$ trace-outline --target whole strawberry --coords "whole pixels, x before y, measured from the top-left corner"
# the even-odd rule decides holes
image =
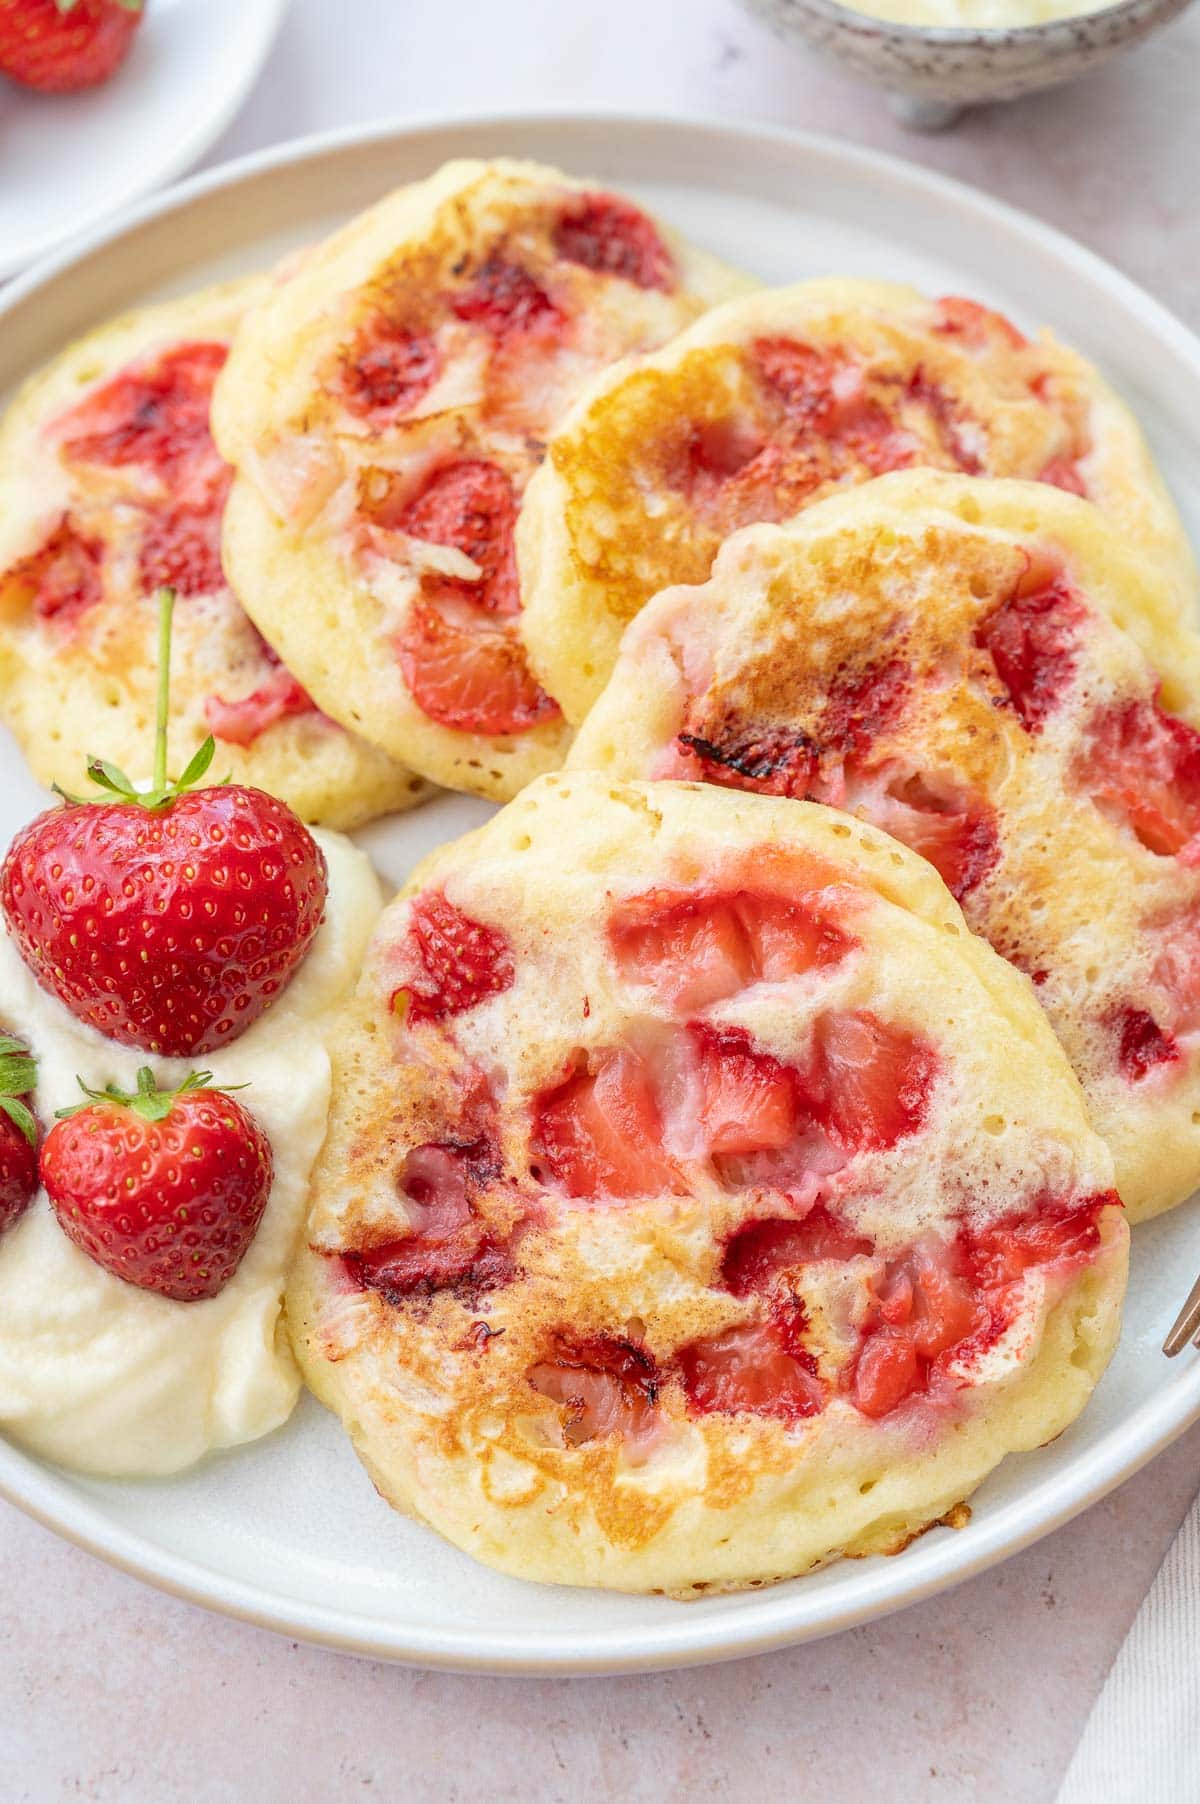
[[[141,1069],[136,1092],[83,1090],[91,1101],[61,1112],[42,1144],[40,1176],[63,1231],[98,1264],[120,1279],[178,1302],[214,1298],[233,1277],[255,1235],[268,1200],[273,1176],[272,1148],[266,1135],[247,1109],[226,1091],[210,1088],[210,1073],[193,1073],[179,1089],[159,1091],[149,1068]]]
[[[72,92],[106,82],[125,60],[143,13],[143,0],[0,0],[0,71],[23,86],[46,92]]]
[[[322,920],[327,891],[325,859],[308,831],[284,803],[260,790],[231,784],[196,787],[212,762],[214,743],[210,737],[177,782],[164,774],[171,593],[164,592],[159,719],[153,785],[140,794],[119,769],[97,760],[88,772],[106,796],[93,802],[73,799],[40,815],[16,836],[0,870],[0,905],[20,954],[43,988],[60,998],[77,1018],[117,1042],[164,1056],[191,1057],[235,1040],[269,1007],[302,961]]]
[[[37,1122],[30,1105],[32,1089],[36,1081],[36,1063],[22,1042],[6,1034],[0,1034],[0,1236],[22,1214],[32,1200],[37,1187]]]

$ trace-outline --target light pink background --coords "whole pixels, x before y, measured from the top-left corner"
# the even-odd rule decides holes
[[[1097,1688],[1199,1481],[1200,1429],[1075,1525],[949,1596],[833,1640],[740,1664],[645,1678],[566,1681],[460,1679],[350,1661],[208,1616],[113,1573],[0,1505],[0,1798],[7,1804],[94,1800],[99,1804],[331,1804],[380,1797],[412,1804],[590,1804],[590,1800],[768,1800],[791,1795],[838,1804],[899,1796],[916,1804],[1050,1804]],[[1195,96],[1200,92],[1200,14],[1187,15],[1134,55],[1075,88],[973,116],[946,138],[915,138],[896,126],[877,97],[772,40],[728,0],[296,0],[267,72],[211,162],[322,127],[443,110],[612,106],[707,113],[832,133],[901,154],[978,184],[1076,234],[1200,327],[1200,208],[1196,204]]]

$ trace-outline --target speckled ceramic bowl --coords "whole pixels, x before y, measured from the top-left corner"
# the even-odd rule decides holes
[[[785,38],[797,39],[889,93],[895,112],[908,123],[922,129],[939,129],[952,123],[963,109],[977,103],[1008,100],[1082,76],[1179,14],[1190,0],[1125,0],[1096,13],[1018,28],[971,29],[909,25],[873,18],[833,0],[742,0],[742,4]]]

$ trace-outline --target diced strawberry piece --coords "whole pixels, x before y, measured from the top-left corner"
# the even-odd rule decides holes
[[[412,606],[396,648],[404,680],[416,703],[431,720],[454,730],[491,736],[518,735],[559,716],[558,704],[540,688],[529,670],[522,648],[510,631],[464,623],[428,598]]]
[[[103,599],[102,577],[103,545],[81,534],[69,518],[65,515],[38,551],[21,560],[0,578],[0,588],[11,591],[41,619],[57,618],[65,624],[73,620]]]
[[[960,1236],[960,1245],[971,1283],[979,1290],[993,1290],[1019,1281],[1032,1267],[1071,1267],[1093,1258],[1100,1245],[1098,1218],[1103,1209],[1120,1201],[1112,1191],[1077,1200],[1040,1199],[1033,1209],[980,1227],[965,1227]]]
[[[206,723],[214,736],[223,742],[246,746],[252,744],[269,728],[281,720],[297,715],[318,711],[312,699],[290,672],[280,665],[265,682],[248,695],[232,702],[213,694],[206,699],[204,709]]]
[[[827,1392],[818,1374],[815,1359],[799,1344],[804,1322],[802,1307],[792,1311],[797,1319],[789,1330],[773,1317],[731,1328],[722,1334],[696,1340],[681,1349],[675,1358],[690,1407],[700,1413],[753,1413],[792,1423],[821,1413]]]
[[[929,375],[922,366],[918,366],[909,379],[903,391],[907,410],[924,416],[926,426],[940,442],[943,453],[951,459],[954,467],[966,474],[977,475],[985,474],[980,452],[983,442],[982,429],[959,400]]]
[[[598,274],[619,277],[643,289],[674,290],[677,281],[674,261],[653,222],[635,206],[611,194],[595,192],[582,194],[569,201],[560,214],[554,230],[554,244],[557,254]]]
[[[199,342],[176,346],[152,363],[130,368],[101,387],[59,420],[56,431],[66,454],[77,461],[118,467],[136,463],[154,469],[178,488],[180,475],[189,465],[219,463],[211,437],[209,415],[213,387],[228,355],[227,345]]]
[[[869,1417],[880,1419],[911,1397],[925,1394],[943,1368],[991,1345],[1011,1320],[1011,1291],[1033,1267],[1062,1273],[1094,1257],[1100,1243],[1098,1217],[1101,1209],[1117,1200],[1112,1192],[1073,1202],[1041,1198],[1031,1209],[979,1227],[966,1223],[951,1243],[929,1236],[887,1264],[877,1285],[874,1313],[844,1380],[857,1407]]]
[[[516,335],[546,329],[558,323],[562,316],[552,300],[525,268],[494,255],[482,265],[470,287],[452,297],[450,304],[458,318],[479,326],[498,341]]]
[[[564,1436],[571,1445],[582,1445],[614,1433],[634,1444],[651,1438],[659,1425],[657,1402],[661,1380],[656,1362],[645,1347],[626,1339],[597,1334],[583,1335],[560,1332],[553,1337],[552,1356],[532,1366],[525,1376],[534,1389],[565,1408]]]
[[[1130,1082],[1140,1082],[1151,1072],[1162,1065],[1177,1062],[1180,1057],[1179,1047],[1172,1033],[1163,1029],[1147,1010],[1128,1007],[1120,1011],[1115,1023],[1118,1040],[1118,1063],[1123,1076]]]
[[[229,483],[224,480],[205,506],[199,508],[169,507],[147,509],[139,559],[139,575],[143,592],[150,595],[162,586],[172,587],[182,596],[214,594],[226,586],[221,557],[222,517]]]
[[[870,816],[875,823],[931,863],[959,902],[983,881],[997,863],[1000,852],[998,830],[992,810],[953,787],[941,782],[934,784],[919,773],[894,779]]]
[[[821,1261],[841,1262],[873,1253],[873,1242],[853,1233],[820,1204],[801,1219],[769,1218],[751,1222],[738,1229],[727,1242],[721,1268],[721,1285],[737,1297],[769,1290],[781,1273]]]
[[[698,1011],[761,980],[776,982],[812,968],[826,968],[838,962],[856,942],[836,923],[831,910],[815,899],[790,899],[742,890],[712,894],[656,890],[622,901],[609,919],[609,940],[620,969],[631,980],[649,984],[668,1005],[684,1014]]]
[[[464,1012],[511,987],[515,970],[510,943],[501,931],[471,918],[453,905],[440,891],[425,891],[411,903],[410,926],[405,946],[407,956],[422,974],[396,994],[406,999],[407,1019],[411,1024],[441,1020]]]
[[[1088,497],[1088,489],[1076,460],[1064,453],[1049,460],[1038,475],[1037,480],[1085,499]]]
[[[413,1232],[402,1238],[343,1254],[343,1265],[357,1288],[377,1290],[394,1304],[414,1295],[452,1289],[464,1296],[495,1289],[511,1281],[516,1272],[510,1238],[496,1238],[475,1212],[474,1198],[498,1178],[502,1166],[495,1150],[487,1142],[431,1144],[414,1148],[407,1156],[399,1184],[413,1222]]]
[[[916,1349],[910,1336],[903,1332],[885,1327],[865,1341],[854,1363],[852,1386],[853,1402],[862,1413],[873,1419],[881,1419],[922,1387],[922,1372]]]
[[[1020,350],[1027,346],[1028,340],[1004,315],[973,300],[958,296],[944,296],[935,301],[934,331],[955,338],[971,351],[986,350],[996,343],[1005,349]]]
[[[1184,721],[1163,711],[1155,701],[1133,701],[1100,710],[1089,722],[1085,744],[1076,761],[1075,776],[1102,809],[1122,816],[1143,846],[1159,856],[1171,856],[1183,851],[1200,831],[1200,732]]]
[[[795,798],[807,797],[815,780],[819,763],[818,751],[812,740],[799,730],[782,727],[751,728],[741,732],[701,733],[690,726],[677,736],[681,768],[677,774],[721,786]]]
[[[391,525],[417,539],[458,549],[480,567],[480,580],[452,584],[458,592],[494,614],[515,614],[520,606],[514,539],[517,505],[510,480],[497,464],[481,459],[470,459],[440,467]]]
[[[872,749],[876,741],[894,729],[910,698],[913,674],[903,660],[891,659],[864,669],[843,669],[833,679],[821,718],[817,739],[822,751],[834,751],[845,756],[862,756]]]
[[[867,1010],[827,1013],[816,1021],[810,1058],[804,1076],[805,1095],[816,1119],[849,1151],[881,1150],[922,1127],[938,1063],[933,1048],[919,1037],[883,1021]]]
[[[415,330],[379,314],[360,330],[342,357],[339,388],[344,405],[356,416],[380,424],[399,419],[412,412],[433,385],[441,371],[441,357],[432,335]]]
[[[974,634],[974,644],[989,654],[1007,699],[1028,731],[1035,734],[1060,701],[1076,670],[1079,637],[1086,618],[1086,609],[1061,578],[1031,593],[1025,587],[980,622]]]
[[[1146,928],[1160,947],[1153,969],[1153,981],[1166,992],[1169,999],[1168,1021],[1172,1034],[1188,1034],[1200,1027],[1200,901],[1195,901],[1180,908],[1173,908],[1147,922]]]
[[[699,1083],[698,1122],[707,1149],[714,1158],[787,1148],[805,1122],[797,1073],[770,1054],[754,1046],[748,1034],[741,1028],[717,1028],[705,1023],[692,1023],[688,1030],[697,1059]]]
[[[861,463],[876,476],[912,463],[914,446],[882,406],[868,394],[863,370],[842,350],[823,350],[791,340],[778,338],[755,340],[751,355],[763,382],[782,403],[790,429],[822,441],[830,450]],[[835,472],[814,472],[814,483]]]
[[[952,1262],[944,1257],[940,1243],[929,1239],[916,1245],[909,1257],[912,1306],[910,1329],[914,1347],[922,1358],[931,1361],[940,1353],[972,1337],[986,1323],[987,1313],[968,1282],[952,1268]]]
[[[679,1174],[662,1147],[662,1124],[650,1072],[638,1054],[621,1048],[601,1055],[594,1071],[580,1070],[555,1089],[542,1093],[533,1103],[531,1145],[535,1174],[557,1184],[571,1197],[624,1198],[672,1193],[679,1188]]]

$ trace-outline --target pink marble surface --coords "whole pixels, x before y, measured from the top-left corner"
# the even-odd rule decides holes
[[[1106,1669],[1198,1484],[1200,1429],[1070,1528],[944,1598],[835,1639],[736,1665],[636,1679],[570,1681],[461,1679],[351,1661],[205,1615],[112,1572],[0,1505],[0,1798],[7,1804],[206,1804],[247,1799],[327,1804],[363,1797],[566,1804],[584,1800],[761,1799],[798,1791],[829,1804],[857,1804],[884,1791],[924,1804],[1049,1804]],[[1200,91],[1200,14],[1193,12],[1113,68],[1069,90],[973,115],[949,137],[915,138],[893,122],[877,98],[802,54],[781,48],[727,0],[437,0],[436,6],[380,0],[296,0],[268,70],[212,161],[324,126],[443,110],[617,106],[710,114],[823,131],[893,151],[978,184],[1080,236],[1200,327],[1200,211],[1195,204],[1194,96]]]

